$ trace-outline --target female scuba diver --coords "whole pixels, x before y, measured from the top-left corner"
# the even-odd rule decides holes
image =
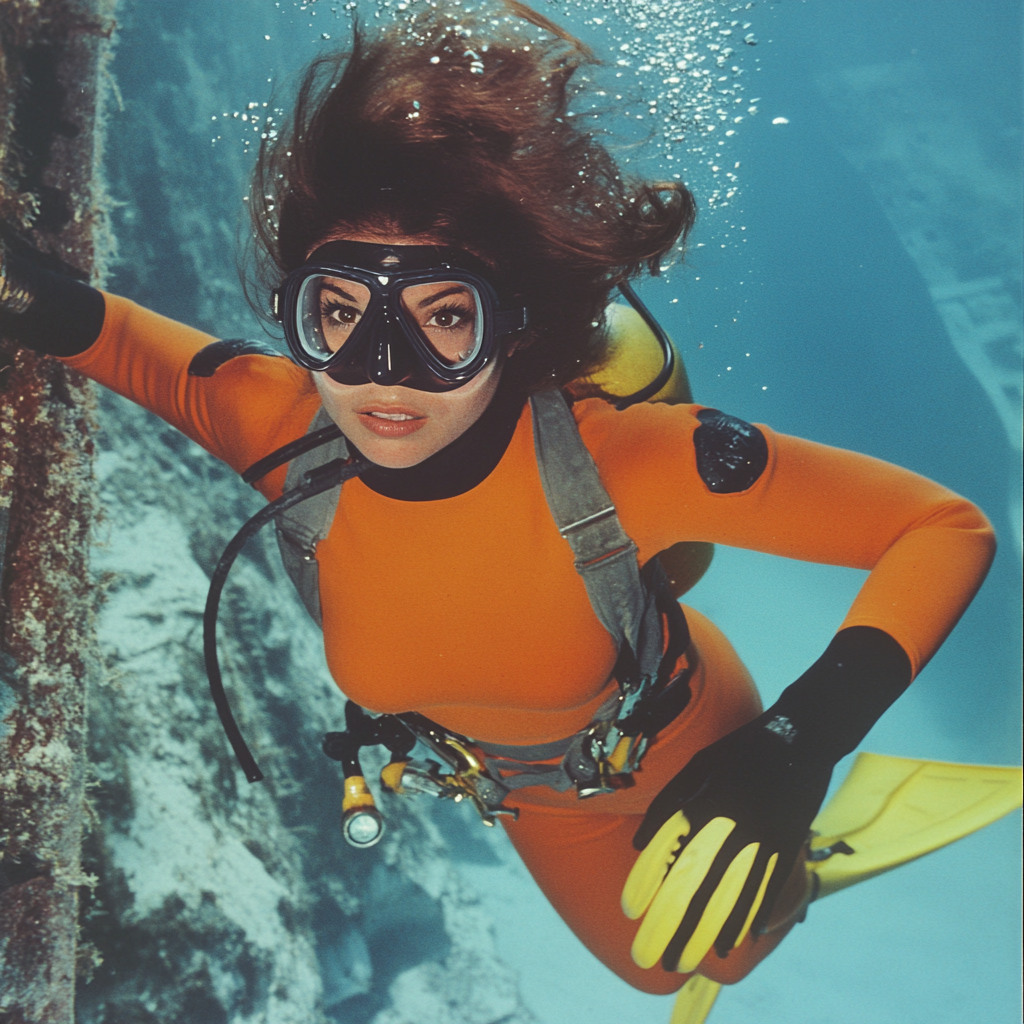
[[[347,731],[328,737],[327,749],[346,766],[348,838],[369,846],[380,832],[358,764],[359,745],[383,742],[392,752],[385,785],[468,797],[488,820],[497,815],[545,895],[586,946],[622,979],[649,993],[673,993],[692,975],[718,984],[739,981],[781,941],[814,896],[808,837],[833,771],[933,655],[977,591],[994,553],[993,531],[978,508],[939,485],[875,459],[781,435],[691,402],[677,370],[665,402],[645,401],[666,382],[614,403],[600,381],[613,344],[609,295],[648,268],[653,273],[694,224],[695,202],[682,184],[625,181],[608,152],[569,109],[575,73],[593,58],[582,44],[535,12],[510,1],[492,18],[464,13],[455,29],[436,11],[368,39],[357,29],[349,54],[316,60],[303,78],[290,126],[261,149],[251,193],[259,310],[282,324],[291,359],[266,345],[216,339],[43,268],[9,249],[0,265],[2,331],[152,410],[246,477],[273,503],[284,561],[323,632],[329,670],[348,699]],[[872,570],[828,649],[766,710],[732,646],[708,619],[675,600],[706,566],[710,543]],[[207,654],[222,717],[250,781],[261,777],[223,700],[209,629]],[[450,769],[417,769],[409,756],[418,738]]]

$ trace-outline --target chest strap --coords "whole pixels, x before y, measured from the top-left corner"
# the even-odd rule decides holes
[[[639,569],[636,545],[624,531],[562,393],[554,389],[531,396],[535,448],[541,483],[554,521],[573,552],[575,568],[584,582],[594,613],[611,636],[619,653],[614,673],[619,689],[601,705],[588,728],[540,751],[534,748],[476,746],[495,760],[494,767],[516,772],[501,779],[505,790],[541,784],[563,791],[575,785],[581,797],[609,792],[628,782],[656,728],[649,710],[653,698],[667,689],[677,661],[690,642],[685,619],[657,558]],[[294,506],[276,518],[277,537],[284,565],[310,615],[322,627],[316,546],[331,530],[341,485]],[[349,456],[343,436],[330,437],[330,420],[322,407],[311,423],[307,437],[323,432],[331,439],[293,458],[285,480],[285,493],[300,484],[307,472],[324,462]],[[559,765],[534,765],[529,763],[562,756]],[[679,703],[678,694],[689,690],[680,679],[672,705]]]
[[[287,510],[275,518],[276,538],[284,566],[309,614],[321,629],[323,625],[319,591],[319,568],[315,556],[316,546],[330,533],[341,492],[340,484]],[[312,421],[307,434],[326,433],[330,440],[298,455],[290,461],[283,492],[288,493],[300,485],[307,472],[326,462],[350,458],[346,439],[338,431],[334,437],[324,429],[334,425],[322,406]]]
[[[531,397],[537,463],[546,499],[557,527],[573,552],[575,569],[584,582],[595,614],[614,640],[621,657],[617,672],[618,682],[627,696],[635,692],[645,677],[656,677],[663,654],[662,624],[654,593],[666,581],[656,559],[651,559],[650,579],[642,581],[637,558],[637,547],[623,529],[588,449],[584,444],[571,411],[560,391],[552,390]]]
[[[656,557],[640,570],[636,544],[624,531],[595,464],[580,435],[576,422],[561,392],[553,389],[531,397],[537,461],[545,496],[558,529],[573,551],[575,568],[584,583],[595,614],[612,637],[620,654],[613,672],[620,689],[599,708],[589,728],[574,736],[559,768],[563,776],[553,788],[566,789],[574,783],[581,797],[610,791],[625,783],[643,755],[649,737],[644,736],[637,717],[646,702],[667,685],[677,659],[690,643],[683,612],[671,593],[668,580]],[[538,783],[529,781],[533,771],[527,769],[502,781],[513,789]],[[555,780],[545,768],[547,786]]]

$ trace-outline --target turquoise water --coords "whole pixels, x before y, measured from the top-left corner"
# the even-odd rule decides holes
[[[643,293],[674,338],[689,370],[696,400],[786,432],[877,455],[932,477],[979,503],[995,524],[1002,543],[992,574],[933,664],[864,742],[865,749],[908,756],[993,763],[1020,763],[1020,298],[1021,6],[1011,0],[785,0],[752,4],[673,3],[656,29],[672,41],[697,24],[696,45],[713,58],[715,80],[670,103],[651,28],[639,29],[656,6],[595,2],[539,5],[606,53],[624,91],[614,124],[645,144],[629,149],[631,163],[658,177],[678,172],[695,188],[702,212],[686,264],[645,285]],[[727,1024],[751,1022],[1011,1024],[1019,1018],[1019,814],[932,857],[812,907],[809,919],[747,981],[723,994],[711,1020]],[[156,238],[128,230],[110,288],[225,337],[252,330],[233,281],[232,239],[254,132],[234,114],[260,103],[318,48],[345,38],[342,5],[274,3],[245,4],[245,18],[218,4],[164,3],[147,17],[178,39],[182,66],[193,66],[186,87],[168,77],[162,96],[196,125],[186,141],[193,156],[165,169],[159,189],[117,164],[112,177],[135,182],[134,210],[177,223],[178,236]],[[863,574],[721,549],[708,576],[688,599],[726,630],[769,700],[818,656],[843,616]],[[497,916],[501,953],[519,970],[526,1002],[544,1024],[637,1024],[668,1019],[670,1002],[636,994],[607,974],[567,933],[499,842],[491,865],[463,865]],[[142,45],[141,7],[125,6],[125,33],[115,67],[128,98],[134,77],[153,75]],[[667,144],[694,109],[719,122],[716,103],[729,108],[714,134],[690,128],[684,142]],[[708,42],[734,50],[718,68]],[[617,66],[622,40],[634,42],[629,65]],[[155,112],[152,132],[167,131]]]

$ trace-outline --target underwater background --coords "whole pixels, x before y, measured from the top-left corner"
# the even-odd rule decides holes
[[[928,759],[1020,763],[1021,505],[1021,5],[1015,0],[780,0],[728,4],[676,0],[537,0],[537,8],[589,41],[607,65],[596,74],[608,107],[600,118],[625,169],[660,178],[678,174],[695,190],[701,211],[685,261],[641,289],[685,361],[697,401],[775,429],[877,456],[926,474],[979,503],[995,524],[1001,547],[988,581],[933,663],[863,742],[866,750]],[[197,885],[195,877],[237,840],[228,824],[193,831],[176,868],[166,863],[166,822],[184,803],[165,771],[146,773],[145,722],[168,712],[156,699],[150,709],[106,711],[91,727],[105,824],[92,856],[111,879],[86,914],[86,933],[108,960],[79,992],[80,1021],[173,1020],[184,1009],[192,1022],[324,1020],[347,1024],[440,1021],[643,1024],[668,1020],[672,1000],[634,992],[595,961],[549,908],[500,834],[480,828],[468,808],[420,804],[404,840],[431,848],[430,862],[346,848],[332,823],[337,802],[328,764],[294,770],[299,789],[273,792],[274,810],[287,846],[270,851],[245,841],[261,872]],[[220,337],[262,336],[240,293],[235,266],[248,167],[276,106],[288,107],[288,81],[319,50],[345,45],[352,10],[368,23],[407,14],[405,2],[122,0],[112,73],[118,91],[107,122],[105,169],[118,248],[106,287]],[[723,1024],[959,1024],[1019,1021],[1020,813],[942,851],[810,907],[808,919],[741,985],[723,990],[710,1019]],[[184,623],[194,630],[211,558],[259,502],[186,443],[109,397],[102,405],[100,473],[112,521],[96,552],[97,567],[114,575],[100,634],[121,674],[158,677],[162,694],[177,693],[162,653],[150,668],[139,667]],[[864,574],[719,548],[707,577],[684,599],[725,629],[769,702],[823,651]],[[257,551],[229,603],[250,657],[275,696],[273,752],[305,729],[340,721],[343,702],[326,680],[315,632],[292,603],[245,617],[266,581],[287,585]],[[160,963],[189,963],[191,945],[140,953],[185,906],[198,922],[215,903],[264,953],[195,977],[217,995],[162,1009]],[[208,731],[190,768],[234,795],[230,751]],[[137,603],[169,577],[176,589],[151,592],[168,617],[157,638],[140,633]],[[294,668],[320,680],[315,701],[289,703],[285,683]],[[239,936],[220,924],[198,927],[214,958]],[[115,997],[128,971],[138,972],[132,1003],[153,1003],[137,1016]],[[248,834],[259,833],[263,804],[246,804]],[[293,929],[281,902],[304,885]],[[107,928],[102,907],[134,906]],[[223,492],[214,523],[201,501]],[[187,672],[202,693],[201,668],[194,657]],[[139,677],[99,700],[149,684]],[[114,797],[131,788],[133,815]],[[170,742],[153,740],[166,769]],[[276,996],[266,978],[292,979]],[[438,883],[438,864],[460,881]],[[196,559],[183,569],[178,546]]]

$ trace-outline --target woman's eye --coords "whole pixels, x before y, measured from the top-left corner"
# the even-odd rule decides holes
[[[472,314],[470,310],[455,308],[443,308],[432,313],[426,321],[424,326],[448,330],[467,327]]]
[[[343,327],[347,328],[355,325],[361,317],[361,311],[354,307],[332,304],[321,308],[321,316],[326,325],[336,327]]]
[[[446,328],[455,326],[461,319],[457,314],[451,311],[443,311],[433,315],[428,322],[429,325]]]

